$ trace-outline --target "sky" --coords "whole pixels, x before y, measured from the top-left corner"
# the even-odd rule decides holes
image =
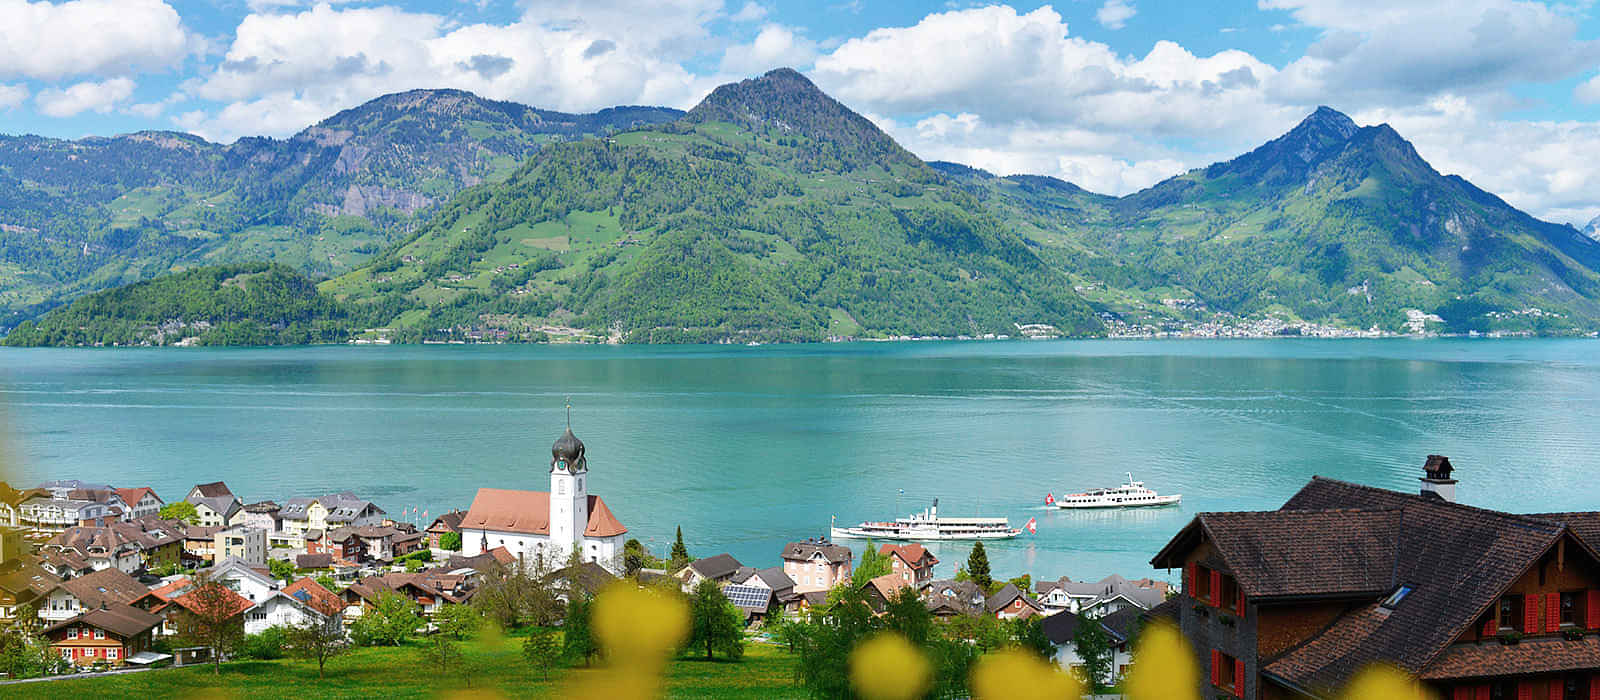
[[[223,143],[245,136],[285,137],[344,108],[405,89],[451,87],[548,109],[587,111],[624,103],[690,108],[716,86],[784,66],[795,68],[925,159],[954,160],[1002,174],[1054,175],[1094,191],[1121,195],[1247,150],[1287,130],[1321,104],[1343,111],[1363,125],[1390,123],[1441,172],[1459,174],[1540,218],[1581,225],[1600,214],[1600,11],[1591,0],[1226,0],[1068,0],[996,4],[886,0],[154,0],[0,0],[0,131],[70,138],[153,129],[186,130]]]

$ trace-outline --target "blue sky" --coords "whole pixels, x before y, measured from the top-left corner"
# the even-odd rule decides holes
[[[74,138],[149,129],[184,129],[224,143],[246,135],[288,136],[325,116],[388,92],[420,87],[454,87],[551,109],[590,110],[616,104],[661,104],[687,109],[716,85],[780,66],[795,67],[923,157],[956,160],[1002,173],[1028,172],[1059,176],[1094,190],[1120,195],[1247,149],[1286,130],[1321,103],[1343,110],[1362,124],[1391,123],[1443,172],[1460,174],[1541,217],[1580,224],[1600,214],[1600,31],[1593,0],[1547,3],[1522,0],[1262,0],[1206,3],[1145,0],[1073,0],[1003,4],[850,0],[354,0],[310,2],[299,0],[0,0],[0,131]]]

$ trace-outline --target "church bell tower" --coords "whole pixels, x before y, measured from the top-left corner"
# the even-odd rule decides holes
[[[549,521],[550,545],[554,559],[551,563],[558,567],[565,565],[575,546],[582,548],[582,538],[588,522],[588,504],[586,486],[587,467],[584,444],[572,432],[570,422],[570,405],[567,405],[568,423],[565,433],[552,445]],[[580,553],[581,560],[587,558]]]

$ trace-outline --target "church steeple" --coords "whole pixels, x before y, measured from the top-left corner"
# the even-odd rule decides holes
[[[552,446],[552,458],[550,472],[549,542],[556,561],[564,561],[576,548],[580,553],[584,553],[584,535],[588,521],[588,500],[585,481],[587,466],[584,444],[572,432],[570,421],[570,401],[567,407],[567,426],[563,434]]]
[[[566,405],[567,417],[567,425],[564,433],[552,446],[552,455],[551,472],[560,469],[573,473],[588,471],[585,456],[585,447],[582,441],[576,437],[571,428],[571,407],[570,402]]]

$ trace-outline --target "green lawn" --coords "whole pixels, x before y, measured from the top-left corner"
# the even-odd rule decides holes
[[[22,697],[38,699],[208,697],[243,698],[434,698],[443,693],[467,689],[457,673],[443,678],[437,669],[423,664],[419,645],[394,648],[362,648],[330,661],[325,678],[318,679],[314,664],[297,660],[241,661],[224,664],[220,676],[213,675],[211,666],[159,670],[116,676],[0,686],[0,697]],[[667,697],[684,699],[801,698],[804,694],[793,683],[794,659],[785,652],[763,645],[747,644],[744,660],[734,663],[678,659],[668,669]],[[471,689],[495,691],[509,698],[554,698],[562,688],[588,674],[605,673],[605,669],[557,669],[547,680],[531,668],[521,655],[521,637],[513,637],[501,642],[472,643],[465,646],[469,663],[477,670]]]

